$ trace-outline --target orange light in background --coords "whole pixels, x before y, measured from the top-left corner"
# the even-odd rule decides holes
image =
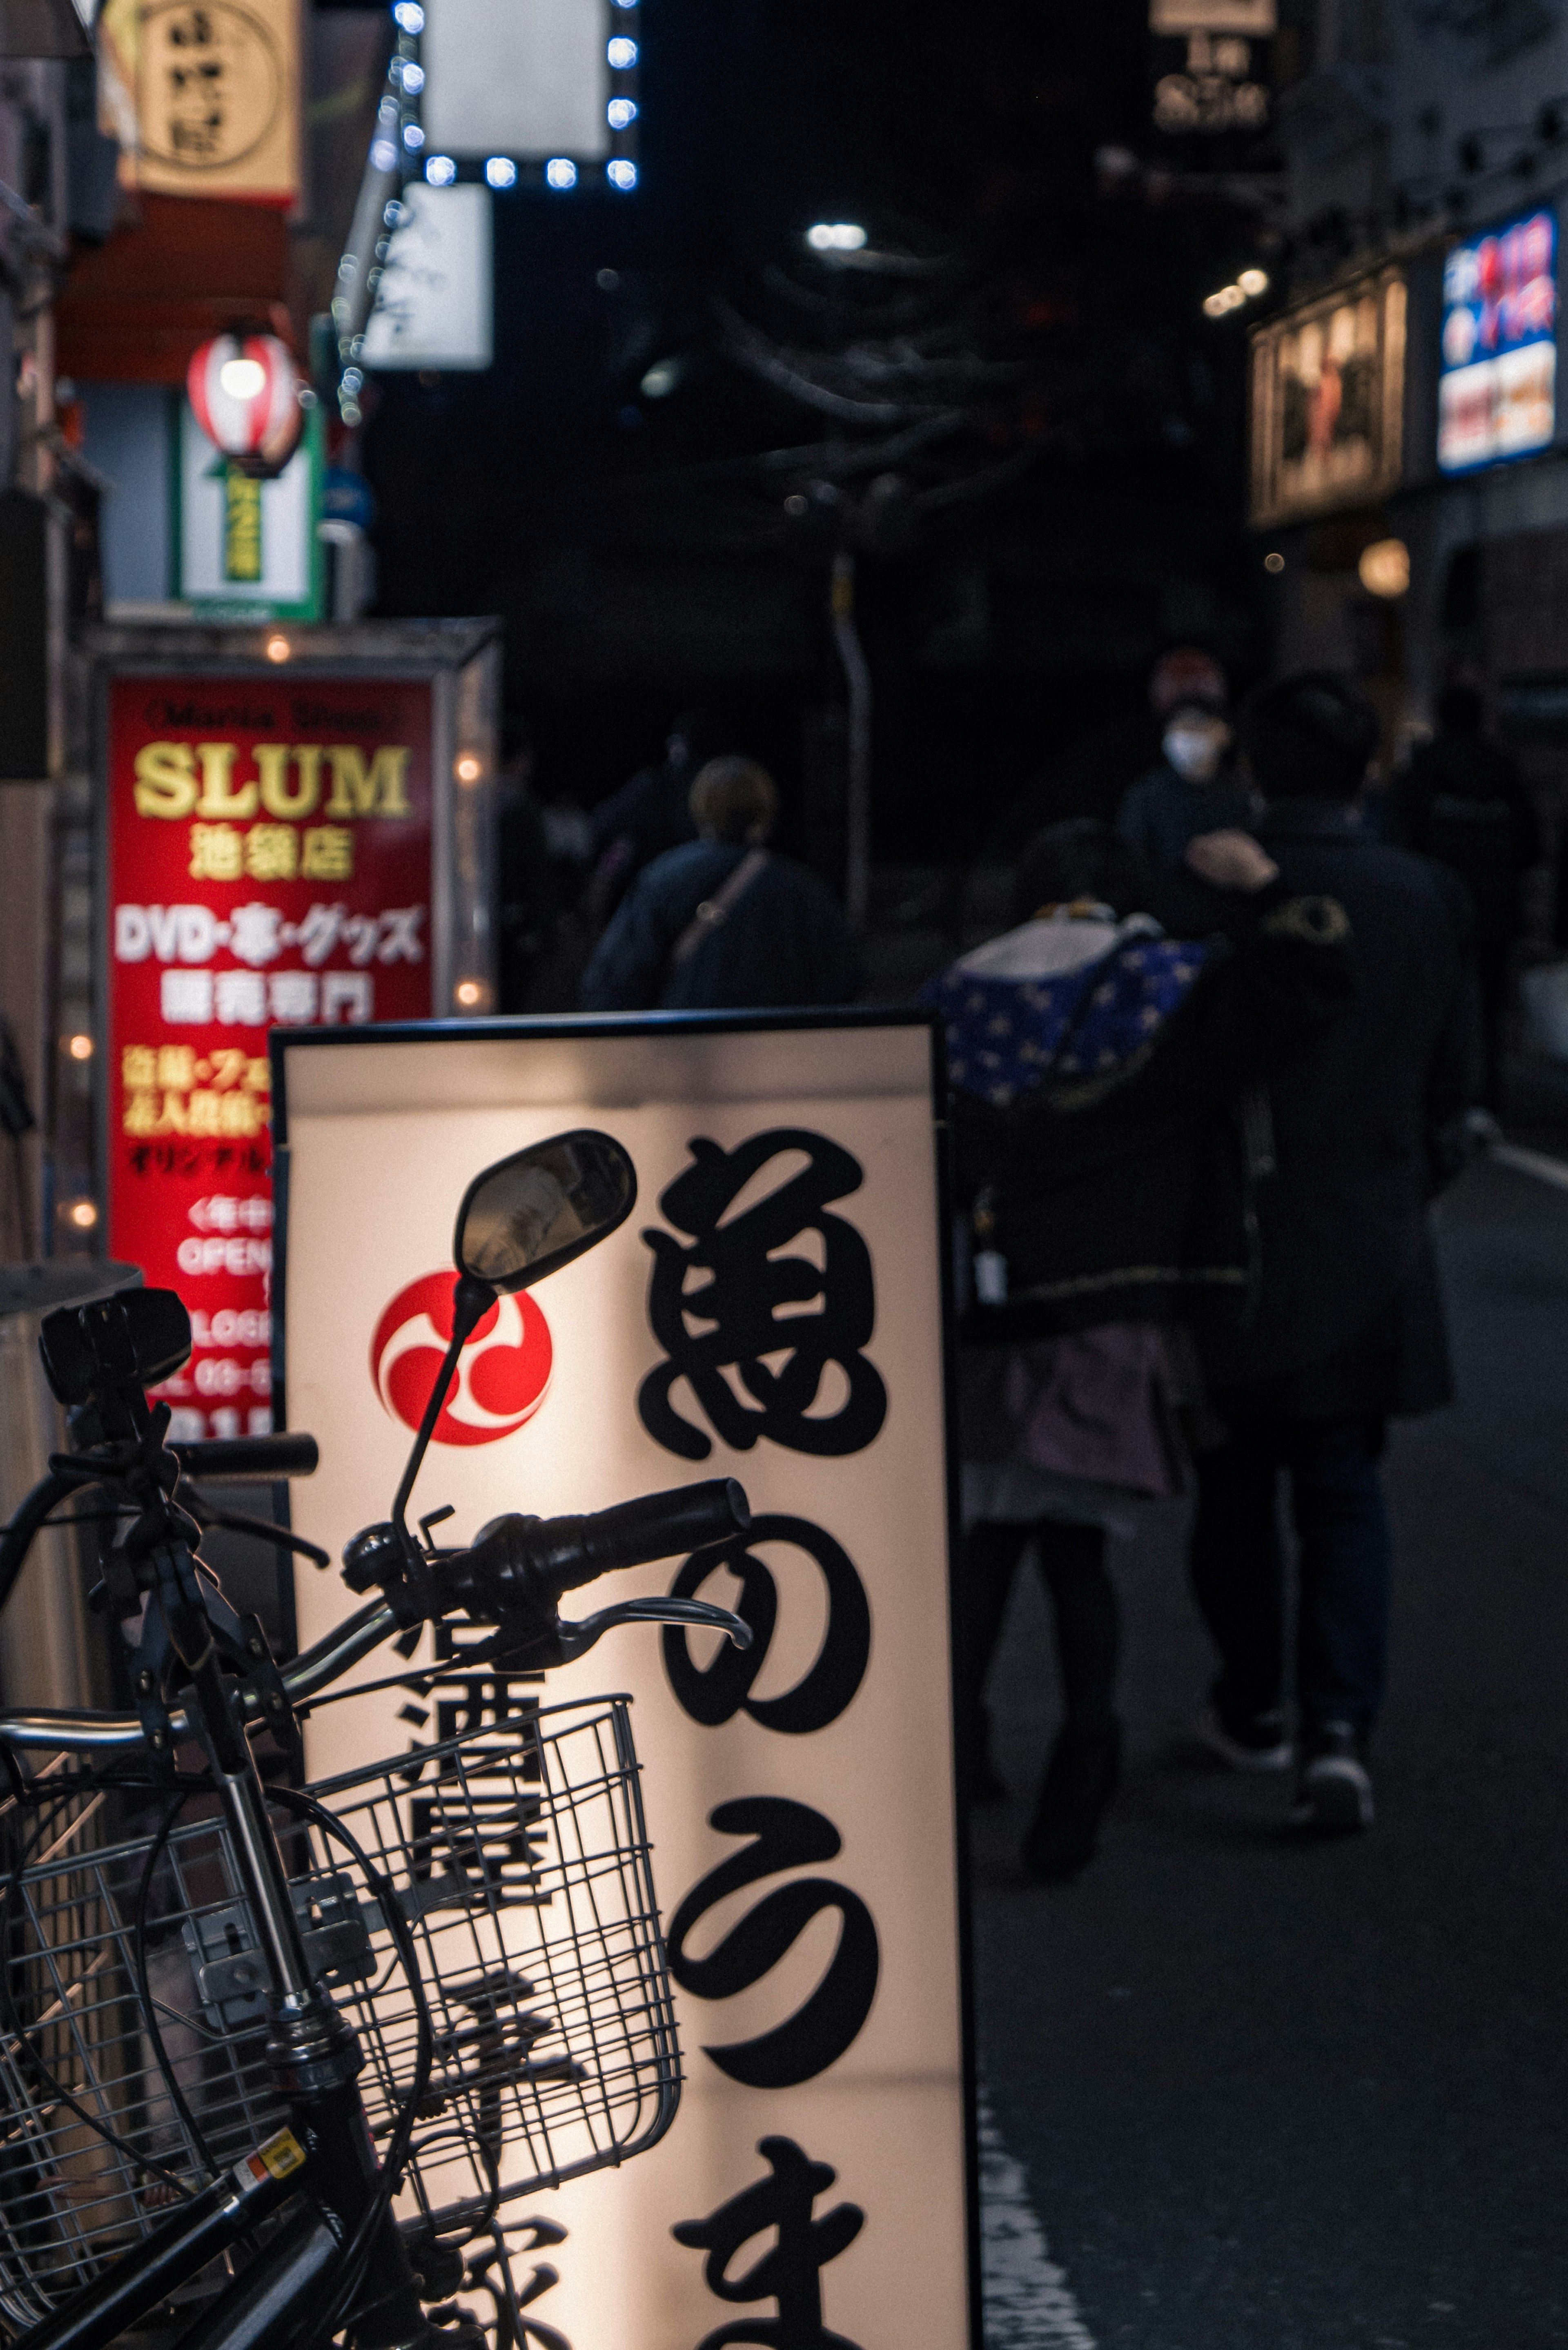
[[[476,784],[483,773],[483,765],[479,757],[472,753],[464,753],[454,763],[454,773],[459,782],[467,785]]]
[[[62,1221],[78,1231],[91,1231],[99,1222],[99,1210],[95,1201],[86,1197],[61,1202],[59,1211]]]
[[[1264,555],[1263,563],[1265,570],[1275,575],[1282,572],[1285,567],[1285,556],[1276,550]]]
[[[455,1003],[466,1010],[475,1010],[484,1007],[489,1001],[490,990],[484,982],[475,978],[466,978],[457,983],[453,992]]]
[[[78,1063],[85,1063],[92,1057],[95,1050],[94,1039],[88,1033],[78,1032],[71,1035],[65,1041],[65,1050],[68,1056]]]
[[[1407,545],[1397,537],[1373,543],[1363,550],[1357,565],[1359,580],[1368,593],[1385,599],[1395,599],[1407,593],[1410,583],[1410,560]]]
[[[270,637],[266,641],[265,648],[266,659],[275,663],[286,662],[291,656],[292,648],[287,638],[280,634]]]

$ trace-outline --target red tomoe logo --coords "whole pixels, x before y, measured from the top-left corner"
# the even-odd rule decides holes
[[[526,1293],[501,1298],[482,1319],[459,1357],[457,1377],[433,1430],[433,1441],[456,1447],[488,1443],[514,1433],[537,1410],[547,1390],[554,1357],[550,1331],[539,1306]],[[406,1285],[387,1305],[377,1325],[370,1353],[371,1378],[385,1409],[410,1430],[419,1426],[453,1332],[452,1306],[455,1275],[434,1272]]]

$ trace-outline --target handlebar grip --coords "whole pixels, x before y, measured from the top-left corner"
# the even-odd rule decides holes
[[[261,1482],[311,1475],[318,1466],[319,1455],[316,1439],[303,1432],[290,1432],[246,1438],[176,1443],[169,1447],[180,1462],[182,1472],[199,1483],[227,1482]]]
[[[735,1479],[716,1479],[634,1500],[592,1514],[580,1521],[583,1571],[573,1575],[566,1588],[607,1572],[695,1550],[748,1533],[752,1520],[744,1489]]]
[[[603,1574],[704,1547],[748,1533],[752,1520],[744,1490],[735,1479],[716,1479],[647,1496],[587,1515],[542,1520],[510,1515],[493,1523],[462,1559],[453,1563],[458,1589],[496,1601],[536,1594],[542,1585],[554,1594],[588,1583]]]

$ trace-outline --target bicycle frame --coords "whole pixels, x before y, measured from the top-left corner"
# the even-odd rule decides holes
[[[51,2318],[25,2335],[18,2350],[102,2350],[280,2207],[304,2193],[309,2205],[218,2299],[181,2342],[187,2350],[296,2350],[320,2338],[321,2282],[381,2210],[354,2303],[336,2316],[330,2331],[352,2323],[357,2350],[402,2350],[427,2334],[408,2252],[386,2199],[356,2076],[362,2060],[355,2034],[311,1972],[253,1752],[230,1697],[199,1596],[193,1553],[179,1539],[154,1547],[155,1586],[189,1675],[191,1726],[202,1741],[230,1836],[242,1887],[253,1908],[267,1981],[269,2069],[289,2103],[289,2127],[247,2156]]]
[[[616,1623],[703,1624],[748,1647],[750,1626],[704,1601],[629,1599],[574,1624],[559,1617],[559,1595],[610,1570],[733,1539],[751,1523],[743,1491],[729,1479],[648,1497],[581,1518],[501,1520],[469,1550],[441,1551],[410,1536],[402,1513],[457,1362],[463,1333],[490,1304],[569,1262],[625,1221],[636,1198],[635,1170],[618,1143],[585,1129],[514,1154],[472,1183],[458,1215],[453,1338],[403,1473],[390,1524],[366,1529],[344,1555],[349,1587],[384,1592],[280,1676],[256,1619],[238,1617],[199,1568],[197,1523],[173,1499],[182,1462],[164,1447],[169,1407],[150,1408],[142,1387],[178,1359],[183,1309],[171,1293],[145,1292],[45,1324],[44,1357],[57,1399],[88,1413],[98,1430],[82,1453],[53,1456],[49,1474],[0,1534],[0,1605],[53,1505],[80,1485],[109,1485],[138,1516],[126,1538],[104,1547],[106,1597],[137,1648],[136,1715],[0,1714],[0,1745],[104,1756],[149,1745],[166,1766],[180,1744],[200,1741],[232,1852],[234,1887],[254,1921],[265,1991],[266,2068],[288,2126],[254,2148],[22,2338],[17,2350],[104,2350],[265,2222],[297,2210],[182,2335],[178,2350],[319,2350],[347,2328],[357,2350],[472,2350],[477,2329],[461,2319],[454,2334],[431,2325],[421,2304],[448,2289],[441,2247],[418,2256],[432,2276],[419,2276],[391,2209],[429,2079],[433,2033],[419,1960],[390,1884],[378,1887],[379,1908],[408,1976],[417,2024],[414,2070],[379,2161],[357,2077],[364,2062],[358,2034],[313,1971],[248,1732],[262,1721],[286,1729],[291,1705],[321,1690],[396,1629],[461,1608],[496,1628],[497,1653],[529,1655],[542,1668],[578,1657]],[[284,1469],[314,1466],[314,1442],[298,1437],[254,1440],[288,1454]],[[521,2323],[499,2230],[494,2230],[514,2336]],[[659,1931],[650,1880],[637,1912]],[[431,1584],[442,1572],[455,1578],[450,1602]],[[632,1850],[646,1850],[639,1809]]]

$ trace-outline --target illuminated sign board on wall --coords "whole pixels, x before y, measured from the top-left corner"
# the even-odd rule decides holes
[[[524,1144],[583,1125],[611,1131],[637,1167],[638,1209],[618,1232],[477,1336],[418,1487],[417,1510],[452,1503],[461,1539],[498,1513],[580,1511],[703,1476],[742,1478],[754,1516],[745,1542],[621,1574],[585,1604],[667,1593],[720,1600],[747,1615],[754,1645],[732,1662],[705,1638],[628,1626],[547,1680],[546,1703],[607,1690],[629,1691],[682,2042],[685,2089],[670,2135],[644,2157],[512,2206],[563,2230],[536,2334],[586,2350],[691,2350],[738,2341],[840,2350],[971,2350],[956,1809],[950,1731],[941,1252],[933,1037],[923,1021],[895,1014],[825,1015],[796,1027],[739,1016],[330,1035],[278,1040],[279,1133],[288,1169],[286,1292],[289,1424],[320,1431],[322,1471],[297,1495],[300,1528],[337,1548],[392,1492],[430,1380],[455,1205],[477,1170]],[[509,1706],[504,1669],[467,1669],[448,1638],[426,1632],[399,1664],[386,1649],[362,1661],[363,1698],[313,1712],[304,1734],[313,1780],[377,1752],[402,1754],[445,1705],[476,1726]],[[351,1614],[355,1598],[334,1575],[298,1578],[302,1643]],[[688,1325],[680,1295],[719,1252],[711,1331]],[[787,1277],[808,1313],[773,1304]],[[590,2061],[579,2018],[572,2054]]]
[[[204,630],[106,630],[101,817],[105,900],[99,951],[108,1032],[105,1153],[109,1243],[153,1284],[178,1289],[192,1314],[193,1358],[161,1392],[172,1407],[175,1440],[262,1434],[271,1425],[272,1164],[268,1035],[275,1027],[356,1028],[486,1006],[492,1002],[489,915],[499,649],[489,624],[452,622],[317,631],[322,656],[281,632],[203,658]]]
[[[1491,232],[1457,245],[1445,260],[1438,454],[1439,467],[1448,473],[1463,472],[1530,454],[1549,445],[1555,431],[1556,221],[1551,209],[1542,208]]]
[[[1389,270],[1324,296],[1262,328],[1251,339],[1251,520],[1257,526],[1373,502],[1398,485],[1402,469],[1407,290],[1400,273]]]

